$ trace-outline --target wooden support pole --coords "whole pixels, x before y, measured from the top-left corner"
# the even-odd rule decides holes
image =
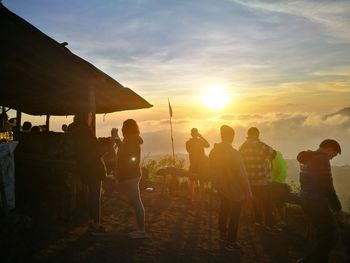
[[[21,124],[21,120],[22,112],[18,110],[17,109],[16,116],[16,126],[14,134],[14,139],[15,141],[19,141],[20,139]]]
[[[95,93],[93,87],[90,87],[89,90],[89,99],[88,97],[89,103],[89,111],[92,112],[93,117],[92,118],[92,122],[91,126],[92,130],[96,136],[96,106]]]
[[[46,115],[46,132],[49,132],[50,128],[50,115],[48,115],[50,114]]]

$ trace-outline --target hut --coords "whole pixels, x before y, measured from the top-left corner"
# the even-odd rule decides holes
[[[147,101],[130,89],[124,86],[85,60],[74,54],[67,47],[67,42],[60,43],[51,38],[17,15],[13,13],[0,3],[0,27],[2,38],[0,45],[0,105],[17,111],[17,127],[15,135],[15,139],[20,141],[18,149],[36,149],[36,153],[23,150],[16,156],[16,195],[24,200],[32,200],[32,193],[24,190],[35,181],[39,189],[47,183],[54,184],[61,184],[62,180],[58,180],[57,170],[61,174],[71,174],[63,157],[53,151],[61,141],[61,135],[49,133],[45,136],[39,136],[34,139],[20,133],[21,113],[26,113],[32,115],[47,115],[47,126],[49,126],[49,116],[63,116],[72,115],[84,109],[99,114],[109,113],[118,111],[139,109],[153,107]],[[69,189],[68,193],[62,193],[62,195],[71,194]],[[56,168],[47,170],[50,166]],[[67,183],[67,177],[62,182]],[[55,177],[51,174],[55,171]],[[41,176],[46,178],[37,179]]]

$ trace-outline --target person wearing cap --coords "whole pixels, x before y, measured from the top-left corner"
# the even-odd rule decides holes
[[[271,228],[275,224],[272,212],[271,188],[271,161],[276,157],[276,150],[259,140],[260,131],[255,127],[251,127],[248,131],[248,135],[246,141],[241,146],[239,150],[240,153],[244,162],[245,167],[250,183],[253,195],[253,205],[255,217],[254,220],[257,225],[265,225],[266,228]]]
[[[193,194],[195,185],[199,182],[201,189],[207,178],[208,172],[208,159],[205,153],[204,149],[209,147],[210,145],[206,139],[199,133],[197,128],[191,128],[191,138],[186,143],[186,149],[189,154],[189,160],[190,164],[189,171],[195,175],[191,180],[191,201],[193,201]]]
[[[318,263],[329,262],[329,256],[332,249],[336,243],[337,233],[336,221],[335,219],[341,210],[341,205],[333,185],[330,160],[341,153],[341,147],[337,141],[330,139],[326,139],[320,143],[319,148],[315,151],[303,151],[298,154],[297,159],[300,164],[300,179],[302,207],[307,216],[318,232],[318,242],[308,255],[297,262],[301,263],[316,262]]]

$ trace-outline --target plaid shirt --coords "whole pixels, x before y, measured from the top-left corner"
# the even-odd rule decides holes
[[[247,139],[242,145],[239,150],[241,154],[250,183],[254,186],[258,186],[267,185],[271,180],[271,166],[270,161],[273,160],[277,152],[269,146],[257,139]]]

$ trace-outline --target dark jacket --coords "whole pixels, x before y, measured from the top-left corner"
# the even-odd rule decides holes
[[[119,138],[116,141],[118,148],[117,154],[116,171],[117,180],[120,182],[141,176],[140,158],[141,156],[141,144],[144,142],[140,136],[131,136],[133,137],[125,138],[122,142]]]
[[[210,165],[210,174],[213,182],[220,195],[224,196],[231,201],[236,202],[243,201],[247,196],[251,194],[249,182],[244,168],[243,162],[238,151],[233,148],[231,144],[224,142],[218,143],[220,144],[215,144],[212,150],[209,155]]]
[[[105,170],[101,160],[103,153],[97,139],[88,127],[87,125],[75,125],[72,134],[72,138],[74,150],[75,160],[76,158],[78,172],[83,182],[90,180],[100,179],[101,180],[105,178]]]
[[[186,144],[186,149],[189,154],[189,158],[190,164],[189,170],[194,173],[198,175],[203,175],[203,173],[207,173],[207,169],[205,169],[207,166],[207,157],[206,157],[204,148],[208,148],[210,146],[208,142],[202,138],[196,137],[197,138],[192,138],[187,141]]]
[[[318,151],[312,151],[303,151],[298,154],[297,159],[300,163],[300,174],[301,196],[304,199],[309,200],[313,200],[321,202],[326,200],[333,211],[341,210],[341,205],[338,198],[333,185],[333,181],[331,172],[331,168],[329,159],[325,153]]]

